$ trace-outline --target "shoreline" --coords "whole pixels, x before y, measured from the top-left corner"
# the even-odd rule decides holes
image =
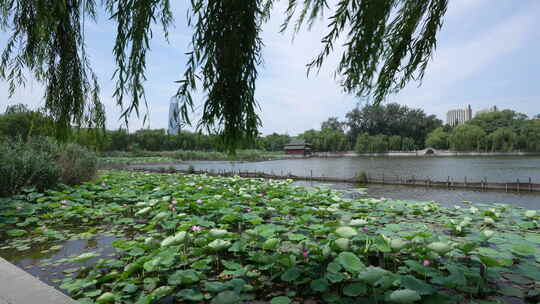
[[[356,157],[458,157],[471,156],[475,157],[506,156],[540,156],[540,152],[469,152],[447,151],[435,151],[435,153],[428,153],[424,150],[419,150],[417,151],[395,151],[379,153],[358,153],[350,151],[346,152],[316,152],[311,155],[311,157],[322,158]]]

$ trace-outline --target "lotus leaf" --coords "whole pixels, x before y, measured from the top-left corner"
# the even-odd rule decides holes
[[[345,251],[349,249],[349,239],[345,238],[340,238],[336,240],[335,243],[336,244],[338,248]]]
[[[105,292],[107,293],[104,293],[99,297],[96,299],[96,303],[99,304],[101,304],[114,303],[115,299],[115,295],[114,294],[110,292]]]
[[[215,251],[218,251],[223,250],[231,246],[231,242],[227,240],[215,239],[217,240],[215,240],[208,244],[208,247]]]
[[[336,229],[336,234],[343,238],[350,238],[358,234],[356,230],[354,228],[346,226],[342,226],[344,227],[338,227],[340,228]]]
[[[382,279],[383,277],[389,273],[388,271],[379,267],[369,266],[363,271],[359,274],[358,279],[371,285],[373,285],[378,281]]]
[[[215,238],[221,238],[227,235],[228,231],[227,230],[219,229],[211,229],[209,232],[210,236],[214,237]]]
[[[391,293],[389,299],[393,302],[406,304],[415,302],[421,299],[420,295],[415,291],[413,290],[408,289],[405,289],[401,290],[397,290]]]

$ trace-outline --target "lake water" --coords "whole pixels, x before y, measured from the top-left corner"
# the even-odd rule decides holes
[[[500,157],[358,157],[294,159],[257,162],[197,161],[174,164],[175,168],[185,170],[192,166],[197,170],[265,172],[276,174],[292,174],[300,176],[308,176],[343,177],[350,178],[360,171],[368,172],[372,176],[394,176],[424,178],[428,177],[434,180],[446,180],[450,178],[456,181],[462,181],[466,176],[469,181],[480,180],[485,178],[489,181],[506,182],[519,181],[526,182],[530,177],[533,183],[540,183],[540,156],[502,156]],[[452,190],[405,186],[377,185],[370,185],[367,192],[371,196],[424,201],[435,201],[448,205],[459,203],[465,200],[477,203],[504,203],[516,205],[531,209],[540,209],[540,194],[523,193],[487,192],[467,190]],[[131,167],[148,168],[162,167],[165,165],[139,165]],[[334,186],[351,188],[357,186],[344,184]]]

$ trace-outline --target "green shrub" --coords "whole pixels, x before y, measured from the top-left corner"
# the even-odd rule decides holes
[[[368,177],[366,172],[364,171],[360,171],[356,173],[356,179],[357,183],[362,184],[366,184],[368,181]]]
[[[54,186],[58,181],[60,177],[60,167],[55,160],[58,151],[58,147],[53,141],[46,138],[34,138],[28,142],[24,142],[20,140],[4,140],[4,144],[0,146],[0,196],[8,196],[16,193],[21,189],[27,187],[34,187],[38,190],[42,190]]]
[[[61,178],[59,182],[70,185],[78,184],[90,180],[95,177],[98,162],[95,154],[87,149],[79,145],[70,143],[64,146],[58,157],[58,162],[61,168]]]
[[[0,196],[7,196],[15,194],[24,188],[28,188],[33,187],[39,191],[52,187],[61,182],[69,185],[77,184],[90,179],[95,175],[97,166],[97,157],[93,153],[78,145],[74,144],[69,144],[62,146],[58,144],[52,139],[44,137],[34,137],[26,141],[20,140],[2,139],[2,145],[0,145]]]

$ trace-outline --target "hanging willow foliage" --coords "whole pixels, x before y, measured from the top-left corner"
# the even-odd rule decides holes
[[[443,25],[443,17],[447,8],[448,0],[339,0],[332,10],[329,19],[329,32],[322,38],[323,50],[308,65],[308,73],[314,69],[319,70],[328,56],[332,53],[335,44],[341,38],[345,38],[344,51],[336,71],[336,76],[341,78],[341,84],[346,92],[364,96],[371,96],[377,105],[390,94],[399,91],[411,80],[421,80],[430,59],[436,46],[436,35]],[[327,0],[304,0],[299,7],[298,0],[289,0],[285,21],[282,27],[282,32],[288,27],[296,13],[298,15],[294,27],[294,32],[298,32],[305,23],[309,26],[328,9]]]
[[[66,138],[71,125],[85,126],[93,128],[104,128],[105,122],[105,115],[103,106],[99,99],[99,86],[95,75],[90,66],[85,50],[83,28],[85,15],[95,20],[95,4],[93,0],[81,1],[77,0],[65,1],[33,0],[0,0],[0,23],[3,31],[9,31],[10,35],[2,53],[0,64],[0,77],[7,80],[9,87],[9,92],[11,96],[17,87],[25,84],[25,69],[32,71],[35,78],[45,85],[44,108],[55,121],[57,126],[57,137]]]
[[[322,50],[307,66],[308,73],[319,70],[336,45],[344,40],[344,50],[335,74],[346,92],[372,98],[375,103],[383,101],[388,95],[401,89],[412,80],[421,80],[436,45],[436,34],[441,29],[448,0],[281,0],[288,2],[282,32],[292,24],[294,34],[305,26],[309,27],[328,13],[328,32],[322,39]],[[186,68],[175,97],[180,101],[182,119],[189,123],[194,104],[193,92],[200,88],[205,96],[200,126],[221,133],[225,147],[232,151],[243,141],[250,140],[257,136],[260,124],[255,97],[257,68],[261,61],[261,28],[278,0],[190,0],[188,23],[194,31]],[[27,69],[46,86],[45,107],[62,126],[85,123],[104,126],[103,107],[99,101],[97,80],[88,63],[84,46],[84,27],[85,15],[95,21],[95,4],[93,0],[0,0],[0,21],[3,30],[12,33],[1,57],[0,77],[8,81],[11,94],[19,84],[24,83],[24,70]],[[152,36],[151,26],[156,23],[161,24],[166,36],[173,19],[169,0],[102,0],[108,12],[117,25],[117,36],[113,51],[116,61],[114,97],[123,110],[122,117],[127,121],[133,110],[138,116],[141,102],[146,103],[144,89],[146,58]]]
[[[207,94],[207,99],[205,103],[200,124],[206,127],[211,131],[217,130],[221,133],[224,146],[233,152],[238,143],[255,138],[258,134],[259,118],[256,112],[257,103],[255,99],[255,84],[257,76],[257,67],[261,61],[261,54],[262,42],[260,38],[261,26],[264,13],[260,9],[261,1],[207,0],[192,0],[192,15],[189,19],[189,24],[194,26],[195,31],[192,41],[192,50],[189,54],[188,64],[183,80],[179,81],[180,87],[176,95],[181,103],[181,114],[183,119],[189,123],[189,114],[193,107],[193,99],[190,92],[196,89],[196,79],[199,74],[203,89]]]

